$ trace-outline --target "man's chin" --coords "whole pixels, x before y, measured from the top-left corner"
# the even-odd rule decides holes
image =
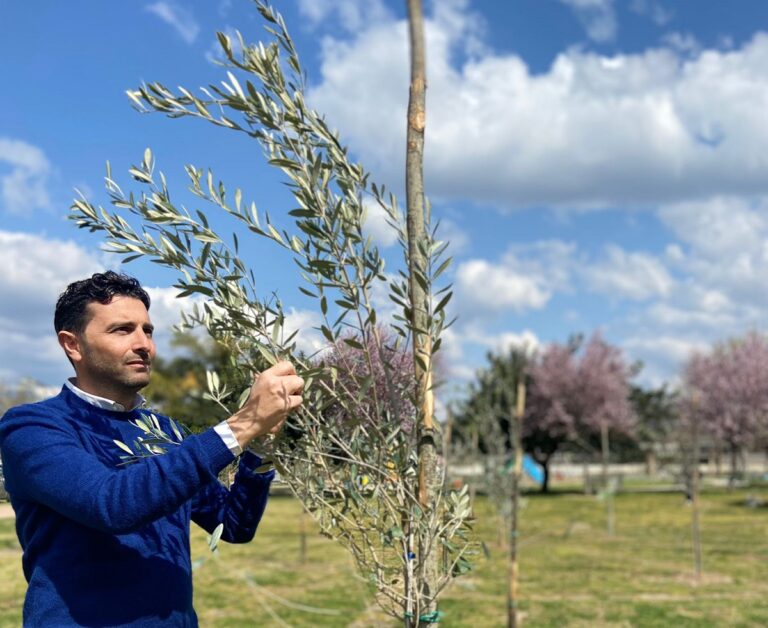
[[[149,384],[150,378],[149,373],[144,374],[136,374],[129,378],[124,382],[127,387],[132,389],[137,392],[144,388]]]

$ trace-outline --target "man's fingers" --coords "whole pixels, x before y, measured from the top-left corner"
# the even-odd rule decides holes
[[[282,361],[277,363],[268,369],[263,372],[266,373],[268,372],[274,375],[296,375],[296,371],[294,366],[291,362],[287,361]]]
[[[277,391],[281,396],[285,396],[302,392],[304,385],[304,379],[296,375],[290,375],[288,376],[283,376],[273,379],[272,382],[275,387],[273,390]]]
[[[303,390],[304,384],[304,379],[296,375],[291,376],[286,376],[282,378],[282,382],[285,390],[287,390],[290,394],[294,394]]]
[[[303,397],[300,395],[290,395],[288,399],[288,405],[290,409],[295,409],[302,405],[303,401]]]

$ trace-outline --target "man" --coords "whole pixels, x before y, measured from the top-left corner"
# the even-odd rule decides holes
[[[244,408],[214,428],[169,447],[166,452],[125,465],[115,441],[131,444],[144,434],[132,421],[149,415],[138,392],[148,384],[155,351],[148,296],[135,279],[109,271],[71,284],[58,299],[54,320],[58,340],[76,373],[55,398],[10,409],[0,421],[0,446],[7,487],[16,516],[16,530],[23,549],[23,568],[28,584],[23,613],[25,626],[197,626],[197,618],[193,609],[189,530],[191,520],[210,532],[223,522],[223,541],[250,542],[262,516],[274,471],[252,452],[243,451],[252,440],[279,431],[289,411],[301,406],[303,382],[289,362],[282,362],[256,376]],[[216,475],[241,454],[236,480],[229,491],[218,482]],[[155,415],[165,433],[173,434],[171,419]]]

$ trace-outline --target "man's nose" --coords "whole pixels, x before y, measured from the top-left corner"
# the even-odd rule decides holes
[[[148,335],[142,330],[138,330],[134,337],[133,350],[138,353],[149,354],[151,350],[152,346],[152,338]]]

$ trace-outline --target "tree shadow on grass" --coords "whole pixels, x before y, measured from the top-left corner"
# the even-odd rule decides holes
[[[764,510],[768,509],[768,499],[760,496],[752,495],[746,495],[748,496],[737,499],[729,500],[727,504],[733,507],[760,510]]]

